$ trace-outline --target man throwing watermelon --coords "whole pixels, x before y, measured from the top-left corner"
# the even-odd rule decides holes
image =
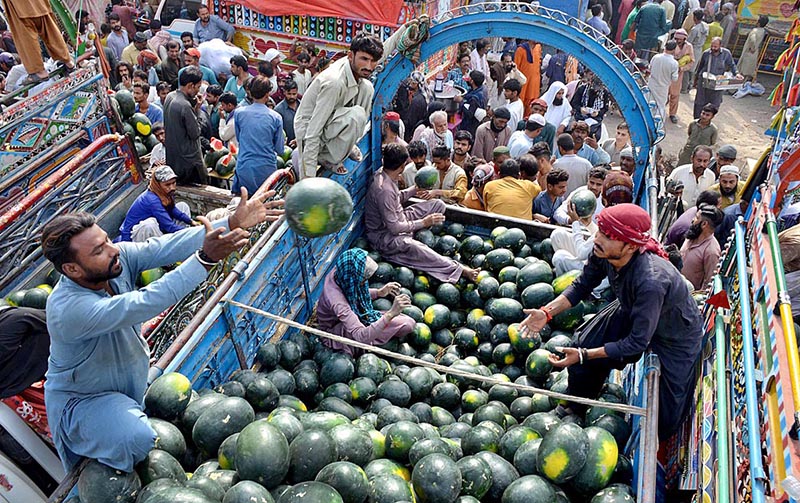
[[[577,348],[558,348],[565,356],[551,355],[550,360],[555,367],[569,367],[569,394],[596,399],[610,371],[635,362],[648,347],[661,359],[659,419],[659,439],[666,440],[677,430],[690,405],[695,384],[695,364],[700,353],[703,333],[702,317],[684,279],[669,261],[661,245],[649,235],[651,223],[648,212],[633,204],[620,204],[604,209],[597,217],[598,232],[595,237],[594,248],[582,273],[562,294],[542,308],[525,311],[529,315],[523,322],[523,331],[538,332],[555,316],[588,297],[604,278],[608,278],[616,299],[591,320],[576,330]]]
[[[113,468],[128,472],[152,449],[156,435],[142,410],[150,357],[147,343],[140,334],[140,325],[177,302],[204,280],[213,266],[247,241],[249,234],[246,229],[264,221],[273,221],[279,218],[281,201],[262,202],[275,192],[258,193],[250,200],[245,188],[240,202],[231,218],[212,223],[203,217],[198,218],[204,224],[140,243],[112,243],[93,215],[86,213],[69,213],[55,218],[45,225],[42,235],[42,247],[45,256],[63,276],[48,299],[47,326],[51,339],[45,394],[45,402],[54,444],[66,470],[70,470],[83,457],[95,459]],[[135,288],[139,272],[179,261],[181,265],[158,280],[141,289]]]

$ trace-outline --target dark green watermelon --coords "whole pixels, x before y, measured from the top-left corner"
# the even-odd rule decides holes
[[[315,177],[304,179],[294,184],[286,194],[284,207],[287,223],[297,233],[305,237],[311,238],[324,236],[338,231],[346,225],[351,219],[353,210],[353,203],[349,193],[342,185],[328,178],[320,177]]]
[[[415,176],[414,181],[418,189],[427,190],[431,190],[439,186],[439,172],[435,167],[427,166],[418,170]]]

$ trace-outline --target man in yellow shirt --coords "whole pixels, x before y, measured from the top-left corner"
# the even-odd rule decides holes
[[[486,210],[490,212],[531,221],[533,200],[541,191],[539,185],[535,182],[519,178],[520,171],[519,162],[512,158],[503,162],[500,167],[500,179],[489,182],[484,188],[483,194]]]
[[[465,170],[451,161],[451,150],[445,146],[437,146],[432,149],[431,154],[432,163],[439,173],[439,188],[427,191],[418,191],[417,195],[424,199],[438,198],[443,200],[446,204],[458,204],[462,202],[467,192],[468,186],[468,180]]]
[[[719,183],[713,185],[707,189],[721,194],[719,208],[722,210],[729,206],[740,202],[743,190],[746,182],[739,180],[739,168],[733,164],[729,164],[720,168]]]

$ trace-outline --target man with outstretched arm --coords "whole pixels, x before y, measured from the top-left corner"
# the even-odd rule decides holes
[[[576,347],[558,349],[564,356],[551,355],[550,360],[555,367],[569,367],[569,395],[596,399],[610,371],[621,368],[638,360],[645,350],[650,349],[660,358],[661,368],[659,399],[659,439],[666,440],[675,432],[685,417],[693,395],[697,358],[700,353],[703,334],[702,318],[685,280],[671,263],[661,245],[649,235],[651,223],[648,213],[637,205],[626,203],[603,209],[597,218],[598,231],[595,237],[594,248],[582,273],[562,294],[541,309],[528,310],[522,331],[539,332],[554,316],[587,298],[606,276],[616,299],[591,320],[577,329],[575,335]],[[577,409],[578,405],[570,403],[570,408]]]
[[[204,224],[138,243],[113,243],[90,213],[70,213],[56,217],[45,225],[42,235],[42,247],[45,256],[63,276],[47,300],[47,325],[51,338],[45,395],[45,401],[54,443],[65,469],[70,471],[83,457],[94,459],[115,469],[129,472],[153,447],[156,436],[143,411],[150,355],[147,343],[140,333],[141,324],[176,303],[203,281],[215,264],[247,242],[249,233],[246,229],[264,221],[278,219],[282,201],[262,202],[275,192],[259,192],[250,200],[244,188],[240,203],[230,218],[212,223],[203,216],[198,219]],[[176,263],[182,264],[158,280],[141,289],[136,288],[136,279],[141,271]]]

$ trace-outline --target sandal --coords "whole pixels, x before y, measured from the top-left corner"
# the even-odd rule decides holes
[[[325,161],[320,161],[320,166],[322,170],[326,170],[331,172],[337,175],[345,175],[350,172],[341,164],[336,164]]]
[[[36,74],[28,74],[28,76],[22,81],[20,85],[24,87],[35,85],[41,83],[44,79]]]

